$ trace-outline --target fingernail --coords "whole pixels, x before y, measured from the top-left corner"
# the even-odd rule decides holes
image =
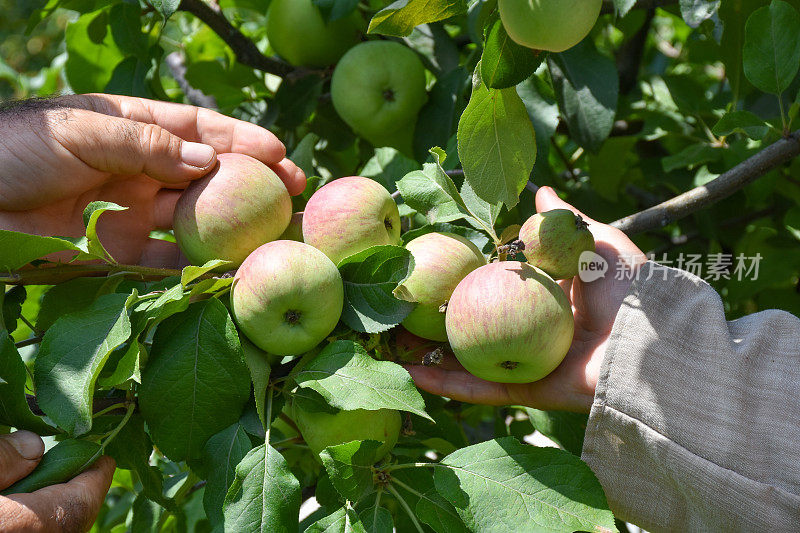
[[[44,449],[44,444],[40,437],[31,431],[20,430],[5,437],[8,442],[17,450],[20,455],[26,459],[31,460],[37,459],[42,456]]]
[[[182,160],[185,164],[199,168],[205,168],[211,165],[216,156],[216,152],[211,146],[199,143],[189,142],[184,141],[182,145],[181,152],[181,156]]]

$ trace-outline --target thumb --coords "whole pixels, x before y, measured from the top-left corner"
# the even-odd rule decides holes
[[[99,171],[121,175],[145,174],[154,179],[171,184],[180,184],[207,174],[217,163],[217,152],[209,145],[186,141],[157,125],[102,114],[82,109],[72,109],[71,121],[65,121],[59,132],[59,142],[87,165]]]
[[[543,186],[537,191],[535,199],[536,210],[540,213],[556,209],[567,209],[579,215],[585,220],[592,222],[597,222],[592,219],[571,205],[563,201],[551,187]]]
[[[0,435],[0,490],[4,489],[31,473],[38,464],[44,452],[44,443],[38,435],[29,431],[22,430],[10,434]]]

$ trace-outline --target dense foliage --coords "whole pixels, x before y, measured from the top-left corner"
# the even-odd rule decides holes
[[[754,168],[745,161],[775,143],[794,142],[800,104],[800,0],[608,1],[587,39],[561,54],[529,50],[511,41],[499,19],[496,0],[402,0],[386,7],[382,1],[313,0],[328,23],[355,16],[366,40],[391,40],[413,51],[425,67],[425,105],[407,114],[410,139],[379,139],[367,128],[347,125],[330,86],[335,66],[291,66],[273,52],[266,34],[269,0],[48,0],[19,2],[0,0],[0,98],[20,98],[68,92],[105,92],[204,105],[272,129],[310,179],[306,191],[292,201],[299,212],[317,188],[340,176],[359,175],[377,180],[399,199],[405,242],[426,232],[445,229],[466,236],[491,259],[534,211],[535,186],[549,185],[597,220],[612,222],[716,180],[723,191],[695,210],[680,201],[658,217],[618,223],[660,262],[685,268],[692,257],[722,296],[731,318],[773,307],[800,314],[800,161],[784,154]],[[54,436],[62,442],[51,452],[67,459],[30,482],[63,480],[103,452],[115,456],[119,469],[95,531],[210,531],[296,531],[300,504],[313,495],[321,507],[299,525],[307,531],[486,531],[490,530],[605,531],[617,528],[597,479],[579,459],[585,415],[468,405],[418,392],[399,362],[420,355],[395,341],[396,326],[414,307],[395,293],[414,268],[409,252],[401,246],[377,246],[340,261],[346,308],[338,328],[322,345],[297,359],[272,360],[244,351],[228,307],[231,277],[216,275],[217,261],[171,273],[117,264],[96,237],[97,220],[125,207],[98,201],[86,207],[86,237],[71,239],[0,232],[0,271],[7,286],[0,323],[0,424]],[[375,441],[356,441],[325,449],[320,460],[305,445],[285,407],[288,399],[314,411],[395,409],[404,412],[402,436],[389,457],[374,467]],[[30,262],[66,249],[79,260],[102,260],[104,275],[56,283],[54,272],[69,273],[73,264],[23,270]],[[553,439],[562,449],[542,448],[522,443],[535,429]],[[296,40],[312,38],[296,26]]]

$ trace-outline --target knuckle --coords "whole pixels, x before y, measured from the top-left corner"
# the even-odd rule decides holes
[[[54,510],[52,518],[59,531],[65,533],[81,533],[87,530],[91,519],[89,505],[81,499],[75,498],[70,498],[60,503]]]

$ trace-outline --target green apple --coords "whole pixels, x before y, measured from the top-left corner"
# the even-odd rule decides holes
[[[304,210],[302,229],[304,242],[322,251],[336,264],[346,257],[375,245],[399,244],[401,228],[398,207],[387,190],[378,182],[364,177],[353,176],[337,179],[323,186],[312,195]]]
[[[292,204],[285,185],[271,169],[256,159],[242,154],[226,153],[218,155],[218,165],[210,174],[193,182],[181,195],[176,205],[173,220],[174,233],[180,249],[193,264],[201,265],[212,259],[225,259],[238,266],[256,248],[279,237],[288,226],[291,216]]]
[[[520,230],[519,238],[524,244],[523,253],[529,263],[543,270],[555,279],[571,279],[579,274],[579,258],[583,252],[595,250],[594,238],[583,218],[566,209],[556,209],[534,215],[527,220]]]
[[[499,11],[503,25],[511,39],[519,44],[532,49],[562,52],[576,45],[587,36],[598,19],[603,0],[498,0]]]
[[[303,212],[295,212],[291,218],[289,224],[284,232],[279,239],[286,240],[290,240],[299,242],[303,242],[302,226],[303,218]]]
[[[343,306],[343,284],[338,269],[322,252],[306,244],[287,240],[279,240],[261,246],[248,256],[236,273],[231,290],[231,301],[232,313],[240,329],[251,342],[261,349],[271,354],[284,356],[301,354],[313,348],[327,337],[339,321]]]
[[[272,0],[269,8],[267,24],[267,36],[270,44],[277,54],[293,65],[312,67],[324,67],[336,63],[349,49],[360,41],[360,35],[363,22],[356,9],[346,17],[326,24],[320,11],[310,0]]]
[[[318,456],[326,447],[338,445],[357,440],[374,440],[382,443],[376,452],[374,462],[378,462],[389,453],[398,440],[402,424],[402,418],[398,411],[388,409],[372,410],[357,409],[349,411],[341,410],[335,413],[331,413],[307,411],[299,407],[298,402],[294,401],[292,405],[292,416],[309,448]]]
[[[467,371],[482,379],[504,383],[524,383],[536,381],[546,376],[556,368],[564,358],[572,342],[574,323],[570,303],[561,287],[544,272],[527,263],[512,261],[490,263],[468,274],[456,288],[449,302],[446,315],[447,336],[454,354]]]
[[[445,325],[445,313],[439,310],[449,299],[459,282],[472,271],[486,264],[486,258],[472,242],[458,234],[433,232],[423,235],[410,241],[406,246],[414,258],[414,268],[410,277],[403,283],[404,297],[418,304],[402,323],[408,331],[422,338],[443,342],[448,340]]]
[[[339,62],[332,77],[331,94],[334,107],[343,120],[359,135],[377,146],[395,145],[399,150],[407,150],[410,145],[408,130],[413,131],[418,113],[427,100],[425,70],[421,61],[411,49],[394,41],[368,41],[351,48]]]

